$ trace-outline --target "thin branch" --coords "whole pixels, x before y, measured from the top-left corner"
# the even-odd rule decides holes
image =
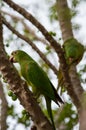
[[[49,67],[53,70],[56,75],[57,75],[57,71],[58,72],[54,65],[48,60],[45,56],[37,47],[29,38],[21,34],[12,27],[3,17],[3,23],[15,34],[20,38],[27,42],[40,56]]]
[[[22,18],[18,16],[16,16],[7,12],[3,10],[1,10],[1,12],[4,16],[5,14],[10,16],[13,20],[19,22],[20,21],[23,25],[25,29],[28,33],[32,35],[33,39],[34,39],[41,42],[46,45],[50,46],[48,42],[43,38],[38,37],[36,34],[35,30],[32,30],[31,27],[30,27],[25,23],[24,18]]]
[[[33,40],[34,39],[41,42],[46,45],[50,47],[52,47],[50,45],[46,40],[46,39],[38,37],[35,32],[35,31],[30,28],[23,20],[22,23],[26,31],[33,36]]]
[[[0,126],[1,130],[7,130],[7,123],[6,125],[7,113],[8,105],[5,95],[3,88],[3,86],[0,80],[0,102],[1,100],[0,109],[1,107],[0,116]]]

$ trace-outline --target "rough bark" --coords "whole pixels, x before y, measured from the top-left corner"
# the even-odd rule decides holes
[[[70,20],[71,20],[70,13],[70,11],[67,5],[67,1],[65,0],[57,0],[57,10],[59,22],[62,34],[63,41],[65,41],[70,38],[73,37],[72,28]]]
[[[7,130],[7,123],[6,125],[7,113],[8,105],[5,95],[3,88],[3,86],[0,80],[0,102],[1,100],[0,106],[1,110],[0,108],[0,130]]]
[[[84,91],[81,85],[80,80],[77,73],[76,66],[74,65],[73,64],[70,68],[69,73],[70,79],[71,77],[71,83],[72,81],[74,91],[76,94],[78,98],[82,105],[82,99],[81,101]],[[82,108],[79,108],[82,106],[80,106],[77,108],[78,110]],[[76,100],[76,99],[75,98],[75,100]]]
[[[79,130],[86,130],[86,106],[84,110],[83,107],[80,112],[79,110],[79,119],[80,125]]]

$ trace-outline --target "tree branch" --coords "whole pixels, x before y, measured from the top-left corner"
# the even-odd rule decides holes
[[[0,107],[1,107],[0,116],[0,126],[1,130],[7,130],[7,123],[6,125],[7,113],[8,105],[5,95],[3,88],[3,86],[0,80],[0,98],[1,102]]]

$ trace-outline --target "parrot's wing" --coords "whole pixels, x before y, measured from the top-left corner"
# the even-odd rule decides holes
[[[42,69],[35,61],[31,62],[28,63],[28,61],[27,61],[27,65],[24,69],[23,71],[25,71],[25,75],[23,74],[22,74],[25,78],[26,80],[32,84],[32,87],[36,88],[38,92],[39,90],[40,94],[44,94],[43,95],[48,97],[52,100],[56,102],[56,99],[61,102],[62,102],[62,101],[58,94],[57,95],[56,91],[49,79],[47,75]],[[58,97],[56,96],[58,95]],[[57,98],[59,97],[59,99]]]
[[[54,100],[56,104],[60,105],[59,104],[58,102],[63,103],[64,105],[64,103],[60,97],[57,93],[57,92],[54,87],[52,83],[50,82],[51,85],[53,89],[56,99]]]

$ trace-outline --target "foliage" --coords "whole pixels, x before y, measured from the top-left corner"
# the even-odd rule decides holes
[[[65,103],[65,104],[61,112],[60,112],[58,120],[57,119],[59,126],[61,123],[64,124],[65,128],[64,126],[65,129],[63,130],[72,130],[74,126],[75,125],[76,125],[78,120],[78,116],[75,111],[74,109],[73,111],[73,105],[70,103]]]
[[[50,16],[50,21],[53,22],[53,20],[58,20],[57,12],[56,5],[54,5],[50,7],[50,13],[49,18]]]
[[[17,123],[16,125],[20,124],[24,125],[27,129],[28,128],[30,124],[30,118],[28,114],[25,110],[22,110],[20,116],[19,113],[15,112],[15,106],[13,105],[10,106],[8,106],[8,118],[9,116],[13,119],[11,120],[16,120],[16,124]],[[9,123],[9,125],[10,125],[10,124]],[[9,129],[9,126],[8,127]]]

